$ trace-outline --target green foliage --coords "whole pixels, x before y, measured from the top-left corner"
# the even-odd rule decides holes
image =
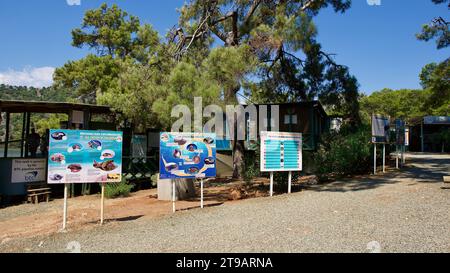
[[[429,41],[435,39],[436,39],[437,48],[440,49],[448,47],[450,44],[450,36],[449,23],[445,19],[441,17],[437,17],[429,24],[422,26],[422,32],[416,35],[417,39],[425,41]],[[450,8],[450,0],[431,0],[435,4],[448,4]]]
[[[369,121],[372,114],[381,114],[387,116],[409,120],[418,117],[420,117],[426,114],[423,110],[423,103],[428,96],[428,92],[421,90],[412,90],[406,89],[398,90],[385,89],[373,93],[369,96],[362,97],[360,101],[362,115],[366,121]]]
[[[259,147],[257,147],[257,148],[254,152],[252,151],[247,151],[244,158],[244,168],[243,177],[244,181],[248,184],[250,184],[254,178],[259,176],[260,175],[259,154]]]
[[[369,96],[362,97],[360,101],[362,116],[368,121],[372,113],[382,114],[388,116],[405,119],[407,121],[411,121],[417,118],[429,115],[450,115],[450,59],[447,60],[439,64],[434,63],[426,65],[422,70],[420,77],[424,90],[412,90],[406,89],[398,90],[384,89],[378,92],[374,92]]]
[[[61,127],[60,123],[63,121],[67,121],[69,117],[65,114],[46,114],[48,115],[41,116],[41,115],[37,116],[33,116],[33,123],[37,133],[41,135],[41,136],[45,134],[47,129],[57,129]]]
[[[424,103],[423,108],[428,109],[432,109],[430,114],[437,115],[450,115],[450,58],[439,64],[433,63],[428,65],[424,67],[420,75],[421,83],[423,87],[427,90],[429,94]]]
[[[82,27],[72,30],[72,45],[79,48],[86,46],[97,51],[100,56],[108,55],[112,57],[124,58],[128,56],[132,56],[140,61],[144,61],[148,59],[145,53],[147,48],[159,43],[158,34],[148,25],[141,25],[139,19],[122,10],[115,4],[110,7],[105,3],[97,9],[87,11],[84,17]]]
[[[85,46],[96,50],[97,55],[91,54],[78,61],[70,61],[60,68],[56,69],[54,77],[55,86],[72,88],[81,96],[80,100],[89,103],[96,103],[96,99],[111,90],[117,91],[119,74],[127,72],[129,63],[138,63],[144,65],[154,65],[158,60],[157,52],[162,50],[158,33],[148,24],[141,25],[138,18],[127,13],[114,5],[110,7],[103,3],[99,9],[88,10],[84,17],[82,27],[72,30],[73,46],[81,48]],[[108,97],[100,101],[101,104],[109,102]]]
[[[124,179],[119,183],[109,183],[105,185],[105,194],[106,198],[110,198],[127,197],[131,194],[130,193],[134,186],[129,184],[128,183],[126,179]]]
[[[120,70],[120,61],[114,59],[110,56],[104,56],[100,57],[91,54],[86,57],[77,61],[70,61],[62,67],[55,70],[54,79],[54,86],[58,88],[70,88],[77,91],[77,95],[82,96],[81,100],[88,103],[94,103],[96,96],[105,92],[117,84],[117,80]]]
[[[371,136],[371,132],[369,124],[360,127],[357,131],[351,131],[343,127],[339,133],[332,133],[324,137],[318,150],[313,156],[316,168],[317,168],[316,173],[320,176],[325,176],[329,174],[340,176],[367,173],[370,169],[372,160],[371,149],[372,146],[370,142]]]

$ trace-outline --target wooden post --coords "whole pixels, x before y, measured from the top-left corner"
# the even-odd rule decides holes
[[[201,208],[205,207],[204,206],[204,202],[203,197],[204,197],[203,190],[204,186],[203,188],[203,180],[202,178],[200,182],[201,186]]]
[[[385,153],[386,151],[385,144],[383,144],[383,165],[382,170],[384,174],[385,172]]]
[[[273,194],[273,172],[270,172],[270,195],[272,198]]]
[[[64,184],[64,200],[63,217],[63,225],[62,230],[64,231],[66,230],[67,216],[67,208],[68,190],[68,183]]]
[[[289,171],[288,178],[288,191],[289,195],[291,193],[292,179],[292,173],[293,172]]]
[[[104,204],[105,188],[105,183],[101,183],[101,213],[100,224],[103,225],[104,221]]]

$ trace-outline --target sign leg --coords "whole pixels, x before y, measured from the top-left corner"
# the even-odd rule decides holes
[[[374,144],[374,174],[376,174],[376,165],[377,167],[376,163],[377,159],[376,156],[377,158],[377,153],[376,144]]]
[[[271,172],[270,175],[270,195],[272,198],[273,194],[273,172]]]
[[[63,225],[62,229],[63,231],[66,230],[67,218],[67,209],[68,191],[68,184],[64,184],[64,200],[63,217]]]
[[[175,205],[175,181],[176,180],[172,179],[172,210],[174,214],[176,210]]]
[[[204,189],[203,184],[203,180],[202,178],[200,182],[201,186],[201,208],[205,207],[204,206],[204,200],[203,187]]]
[[[385,144],[383,144],[383,173],[385,173],[385,157],[386,149]]]
[[[396,145],[396,169],[399,169],[399,152],[398,145]]]
[[[288,178],[288,191],[289,195],[291,193],[292,179],[292,173],[293,172],[289,171]]]
[[[105,183],[102,183],[101,186],[101,215],[100,224],[103,225],[104,221],[104,203],[105,187]]]

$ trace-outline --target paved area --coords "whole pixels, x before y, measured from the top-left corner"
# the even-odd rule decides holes
[[[390,172],[384,175],[356,178],[324,185],[317,185],[298,193],[226,203],[221,206],[177,212],[173,215],[150,219],[141,218],[110,224],[85,231],[78,231],[4,242],[0,246],[0,252],[68,252],[72,250],[84,252],[450,252],[450,189],[445,189],[441,176],[450,175],[450,155],[408,154],[408,166],[400,172]]]

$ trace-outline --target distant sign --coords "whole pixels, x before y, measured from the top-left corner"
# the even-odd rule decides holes
[[[33,159],[13,159],[12,164],[11,183],[25,183],[38,182],[42,182],[46,181],[46,159],[42,158],[37,158]]]
[[[171,133],[165,132],[160,134],[160,178],[163,179],[190,178],[197,178],[216,177],[216,135],[209,133]]]
[[[298,133],[270,132],[261,132],[260,170],[264,172],[287,171],[302,171],[302,134]]]
[[[396,137],[396,144],[399,145],[405,145],[406,140],[405,139],[405,126],[406,126],[405,122],[399,119],[396,119],[395,123]]]
[[[122,152],[123,132],[107,131],[67,130],[50,130],[49,145],[48,172],[47,181],[49,184],[76,183],[91,183],[114,182],[120,182],[122,177]]]
[[[390,123],[388,118],[378,115],[373,115],[372,118],[372,143],[388,143],[389,141],[390,127]]]
[[[425,117],[424,118],[424,124],[444,124],[442,125],[450,124],[450,116],[427,116]]]
[[[409,129],[405,129],[405,146],[409,146],[410,129],[409,131]]]

